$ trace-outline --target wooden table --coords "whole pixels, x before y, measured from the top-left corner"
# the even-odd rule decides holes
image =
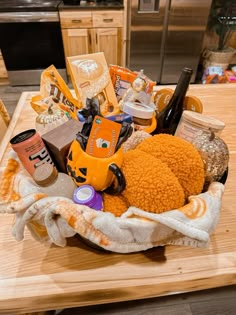
[[[156,248],[144,252],[124,255],[104,252],[89,248],[77,238],[73,238],[68,241],[68,246],[64,248],[53,246],[48,247],[35,241],[28,231],[23,242],[16,242],[11,233],[13,219],[12,215],[0,215],[0,314],[27,312],[80,306],[154,297],[236,284],[236,192],[235,188],[236,176],[236,115],[235,111],[236,97],[236,84],[223,84],[221,85],[191,85],[188,94],[197,96],[202,100],[204,107],[204,113],[215,117],[225,122],[226,126],[221,136],[229,146],[230,154],[229,174],[223,199],[222,213],[216,232],[212,235],[209,249],[197,249],[175,246],[168,246]],[[31,93],[23,93],[17,106],[8,131],[0,147],[1,166],[6,165],[6,153],[9,148],[8,142],[11,137],[17,133],[34,126],[35,114],[29,105]]]

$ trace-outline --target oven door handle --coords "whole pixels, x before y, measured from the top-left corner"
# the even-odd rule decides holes
[[[39,22],[58,22],[59,20],[58,12],[54,11],[56,12],[8,12],[0,13],[0,23],[17,23],[22,22],[26,23]]]

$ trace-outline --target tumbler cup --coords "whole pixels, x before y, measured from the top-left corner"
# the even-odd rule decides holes
[[[10,141],[11,145],[13,149],[17,154],[20,160],[27,171],[32,175],[35,169],[40,165],[44,163],[49,163],[53,164],[52,160],[46,148],[42,139],[35,129],[29,129],[14,136]]]

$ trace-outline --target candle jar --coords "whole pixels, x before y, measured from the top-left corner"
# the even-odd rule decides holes
[[[224,128],[225,124],[221,121],[212,117],[204,115],[203,114],[191,111],[185,110],[182,114],[180,121],[176,130],[175,135],[176,136],[180,137],[191,143],[193,143],[194,140],[197,134],[201,131],[208,131],[210,128],[214,133],[215,135],[219,136],[221,132]]]

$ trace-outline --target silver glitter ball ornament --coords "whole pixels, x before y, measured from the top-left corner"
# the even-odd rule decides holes
[[[209,185],[213,181],[219,181],[225,172],[228,166],[229,160],[229,151],[227,146],[225,142],[219,137],[215,135],[213,131],[209,130],[210,131],[202,131],[198,132],[194,141],[193,140],[193,144],[197,149],[201,155],[205,166],[205,182]]]

